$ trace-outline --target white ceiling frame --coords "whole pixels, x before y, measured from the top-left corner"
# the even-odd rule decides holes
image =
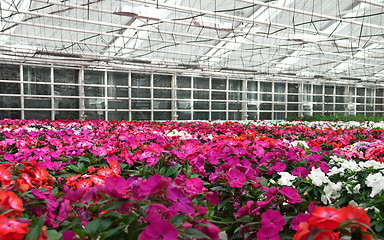
[[[17,11],[15,12],[11,12],[11,14],[14,13],[15,15],[11,17],[11,19],[9,20],[20,21],[24,18],[24,14],[17,12],[22,12],[26,10],[28,10],[30,1],[28,0],[19,0],[17,8],[13,5],[9,5],[8,8],[8,9],[15,8],[13,9]],[[1,21],[0,24],[0,30],[4,31],[7,26],[8,21]],[[5,44],[8,39],[7,36],[3,36],[1,37],[0,38],[0,46],[4,44]],[[16,27],[17,26],[14,26],[10,29],[5,31],[12,33],[15,31]],[[4,0],[2,4],[7,3]]]
[[[35,13],[29,12],[28,14],[36,15],[40,15],[45,17],[49,17],[71,21],[83,22],[86,23],[97,24],[105,26],[115,27],[125,29],[140,30],[152,32],[157,33],[172,35],[186,37],[190,37],[193,39],[200,38],[208,40],[224,41],[229,42],[234,42],[229,40],[203,36],[173,32],[161,31],[149,29],[146,29],[142,27],[132,27],[124,25],[112,24],[103,22],[81,19],[65,17],[61,17],[54,15],[50,15],[39,13]],[[90,8],[82,6],[74,5],[69,4],[65,3],[64,6],[78,8],[78,9],[94,11],[102,13],[106,13],[113,14],[113,12]],[[301,30],[312,33],[317,33],[317,31],[309,29],[294,27],[290,25],[282,25],[284,27],[292,29]],[[182,25],[190,26],[190,23],[183,23],[181,22],[162,19],[161,22]],[[338,34],[337,37],[365,41],[364,39],[360,39],[356,37],[345,35]],[[247,18],[235,17],[240,18],[245,22],[252,23],[260,23],[260,21],[255,21]],[[267,37],[270,38],[282,40],[288,40],[285,38],[271,35]],[[277,24],[265,22],[261,22],[262,25],[271,26],[277,25],[281,26],[281,24]],[[56,5],[63,6],[63,3],[51,1],[48,3]],[[377,43],[382,44],[382,41],[369,40],[370,43]],[[254,34],[250,33],[250,35],[259,36],[265,37],[265,35],[259,34]],[[329,33],[323,33],[323,35],[329,37]],[[324,44],[322,41],[316,44]],[[33,0],[40,2],[44,0]],[[197,9],[194,13],[199,13]],[[235,32],[240,34],[243,32]],[[215,16],[213,12],[211,15]],[[231,15],[225,15],[229,17]],[[132,0],[137,1],[139,0]],[[335,34],[332,35],[336,36]]]

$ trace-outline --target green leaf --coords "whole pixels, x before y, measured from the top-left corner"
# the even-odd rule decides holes
[[[46,212],[43,216],[34,221],[33,221],[31,226],[29,226],[29,231],[25,238],[27,240],[38,240],[39,237],[42,231],[42,229],[44,225],[44,221],[46,217],[47,213]]]
[[[85,226],[84,231],[87,235],[92,237],[94,238],[98,235],[100,228],[101,223],[101,219],[99,218],[97,218],[92,221],[88,222],[89,223]]]
[[[180,165],[174,165],[176,166],[172,166],[168,168],[164,175],[166,177],[174,176],[175,175],[177,176],[180,172],[181,170]]]
[[[62,239],[62,234],[57,232],[56,230],[47,230],[46,233],[49,240],[58,240]]]
[[[378,223],[380,224],[375,225],[375,229],[377,232],[381,232],[384,228],[384,223],[382,222]]]
[[[252,222],[252,218],[249,216],[243,216],[237,219],[238,222],[246,222],[247,223]]]
[[[267,179],[263,177],[263,178],[260,179],[260,182],[261,186],[267,186],[268,184],[268,180]]]
[[[121,225],[117,227],[110,230],[104,232],[102,236],[102,239],[118,239],[113,237],[113,236],[118,233],[119,233],[121,229],[125,227],[124,225]]]
[[[129,200],[127,199],[120,199],[116,200],[107,205],[103,210],[103,211],[108,210],[110,210],[118,208],[125,204],[129,202]]]
[[[191,228],[184,231],[184,233],[189,237],[195,237],[196,239],[207,238],[205,239],[210,239],[207,235],[195,229]]]
[[[170,221],[176,228],[180,226],[181,226],[181,225],[185,220],[185,215],[186,214],[182,213],[180,214],[179,214],[172,218]]]

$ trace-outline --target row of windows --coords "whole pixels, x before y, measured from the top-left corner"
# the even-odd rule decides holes
[[[379,89],[351,86],[342,86],[277,82],[262,80],[257,81],[253,79],[245,80],[218,78],[179,76],[174,75],[125,72],[95,71],[72,69],[8,65],[0,65],[0,110],[0,118],[25,118],[52,119],[75,118],[119,120],[167,120],[171,119],[186,120],[224,120],[257,119],[280,120],[293,115],[311,115],[337,113],[373,115],[383,113],[383,89]]]

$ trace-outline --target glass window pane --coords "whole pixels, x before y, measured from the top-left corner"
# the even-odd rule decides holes
[[[323,86],[321,85],[313,85],[313,93],[316,94],[323,94]]]
[[[148,112],[141,111],[137,112],[133,112],[131,113],[132,117],[132,120],[151,120],[151,112]]]
[[[171,98],[171,90],[169,89],[170,90],[166,89],[155,89],[153,90],[154,98]]]
[[[51,120],[51,111],[25,111],[25,119],[30,119],[43,120],[47,120],[45,119]]]
[[[249,104],[248,102],[247,107],[247,109],[250,110],[255,110],[255,112],[258,108],[258,105],[256,104]]]
[[[283,111],[285,111],[285,105],[281,104],[275,104],[274,106],[274,110]]]
[[[129,109],[129,101],[127,100],[108,100],[108,108],[111,109]]]
[[[78,70],[70,69],[59,69],[55,68],[54,71],[54,82],[57,83],[72,83],[77,84],[78,82],[79,71]]]
[[[226,93],[224,92],[220,92],[212,91],[211,94],[211,99],[214,100],[226,100]]]
[[[50,68],[38,67],[28,66],[24,66],[23,69],[23,73],[24,77],[23,81],[26,82],[32,83],[47,82],[51,82],[51,70]]]
[[[324,102],[329,103],[333,103],[334,101],[334,97],[332,96],[325,96],[324,98]]]
[[[108,97],[125,97],[125,98],[129,97],[129,92],[128,88],[114,87],[108,87],[107,91]]]
[[[298,99],[299,101],[298,95],[289,95],[287,96],[288,98],[288,102],[298,102]]]
[[[193,98],[196,99],[209,99],[209,92],[207,91],[193,91]]]
[[[256,93],[247,93],[247,99],[250,100],[258,100],[258,94]]]
[[[181,111],[183,112],[178,111],[177,114],[178,116],[178,120],[191,120],[191,112],[189,111]]]
[[[277,93],[285,93],[286,91],[286,84],[284,83],[274,83],[274,92]]]
[[[171,120],[172,118],[172,113],[170,112],[164,111],[160,111],[162,112],[154,112],[154,120]]]
[[[268,94],[262,93],[261,96],[261,100],[264,101],[272,101],[272,94]]]
[[[313,96],[313,102],[318,102],[319,103],[323,102],[323,97],[321,96]]]
[[[0,96],[0,108],[21,108],[21,101],[20,97],[1,96]],[[2,119],[1,117],[0,119]]]
[[[298,111],[298,104],[288,104],[287,107],[288,110],[293,111],[295,110]]]
[[[313,106],[313,110],[316,111],[322,111],[322,104],[314,104]]]
[[[272,110],[272,104],[270,103],[261,103],[260,106],[260,110]]]
[[[333,95],[334,93],[334,86],[325,86],[325,94]]]
[[[237,91],[241,91],[242,89],[242,80],[229,80],[229,90]]]
[[[92,120],[105,119],[105,112],[103,111],[85,111],[85,119],[88,120]]]
[[[226,110],[226,102],[211,102],[211,109],[214,110]]]
[[[250,91],[258,91],[258,82],[256,81],[248,81],[247,84],[247,89],[248,93]]]
[[[281,102],[286,102],[286,95],[284,94],[274,94],[274,101]]]
[[[191,77],[181,76],[177,76],[177,88],[191,88]]]
[[[171,102],[172,101],[159,101],[155,100],[157,101],[153,101],[153,108],[156,109],[172,109]]]
[[[231,100],[241,100],[242,98],[242,93],[240,92],[229,92],[228,95],[228,99]]]
[[[345,93],[345,87],[343,86],[337,86],[336,89],[336,95],[344,95]]]
[[[228,105],[229,110],[241,110],[242,108],[242,103],[237,103],[229,102]]]
[[[79,112],[75,111],[55,111],[55,119],[59,120],[60,119],[79,119]]]
[[[78,109],[79,107],[79,99],[69,98],[55,98],[54,100],[55,108],[70,109]]]
[[[247,112],[248,118],[246,119],[251,120],[257,120],[258,119],[257,114],[257,112]]]
[[[211,120],[226,120],[226,113],[224,112],[211,112]]]
[[[190,110],[191,108],[191,102],[189,101],[177,101],[177,109],[183,110],[188,109]]]
[[[113,112],[108,112],[108,118],[110,121],[114,121],[129,120],[129,112],[119,111],[111,111]]]
[[[298,84],[290,83],[288,85],[288,93],[298,93],[299,87],[299,85]]]
[[[194,120],[208,120],[209,118],[209,113],[207,112],[194,112]]]
[[[194,80],[193,86],[194,84],[194,88],[199,89],[209,89],[209,78],[204,78],[194,77],[193,82]]]
[[[84,89],[85,96],[96,97],[104,97],[104,88],[102,87],[93,87],[85,86]]]
[[[153,75],[153,86],[156,87],[166,87],[170,88],[171,87],[172,77],[171,75]]]
[[[274,120],[284,120],[285,118],[285,112],[274,112]]]
[[[151,101],[149,100],[131,100],[132,108],[133,109],[151,109]]]
[[[13,110],[9,110],[3,111],[5,110],[0,110],[0,119],[10,118],[11,119],[21,119],[21,111]]]
[[[18,83],[12,83],[0,82],[0,94],[20,94],[20,84]]]
[[[194,109],[207,110],[209,109],[209,105],[207,101],[194,101]]]
[[[27,95],[51,95],[51,85],[41,84],[24,84],[24,94]]]
[[[136,73],[132,73],[131,76],[131,82],[132,86],[139,86],[150,87],[150,74],[144,74]]]
[[[228,112],[228,120],[241,120],[242,118],[242,114],[239,112]]]
[[[260,82],[260,90],[261,92],[265,92],[269,93],[272,92],[272,83],[270,82]]]
[[[10,65],[0,64],[0,80],[5,80],[20,81],[20,69],[19,65]]]
[[[260,112],[260,120],[270,120],[272,119],[272,115],[271,112]]]
[[[177,90],[177,98],[180,99],[191,99],[191,91],[189,90]]]
[[[104,72],[100,71],[85,71],[84,74],[84,80],[85,84],[104,84]]]
[[[109,85],[113,85],[128,86],[128,73],[118,72],[108,72],[107,75],[107,84]]]
[[[79,90],[78,86],[73,86],[55,85],[54,88],[54,95],[59,96],[79,96]]]
[[[24,102],[24,107],[27,108],[51,108],[51,98],[47,98],[33,97],[25,97]]]
[[[226,90],[226,79],[221,79],[213,78],[212,81],[212,89],[219,90]]]
[[[91,98],[91,99],[88,98],[84,100],[86,110],[87,109],[105,109],[105,103],[104,99]]]
[[[149,98],[151,97],[150,90],[150,89],[134,88],[131,89],[132,98]]]

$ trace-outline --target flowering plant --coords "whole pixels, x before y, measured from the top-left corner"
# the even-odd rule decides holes
[[[364,239],[365,240],[372,239],[372,233],[367,231],[370,229],[370,219],[367,215],[364,209],[360,209],[357,207],[353,207],[349,205],[338,210],[332,207],[317,207],[312,214],[307,216],[308,221],[305,221],[306,218],[302,218],[304,221],[300,222],[298,231],[294,236],[294,240],[303,240],[312,239],[316,240],[325,239],[340,239],[344,236],[350,236],[354,240]]]

